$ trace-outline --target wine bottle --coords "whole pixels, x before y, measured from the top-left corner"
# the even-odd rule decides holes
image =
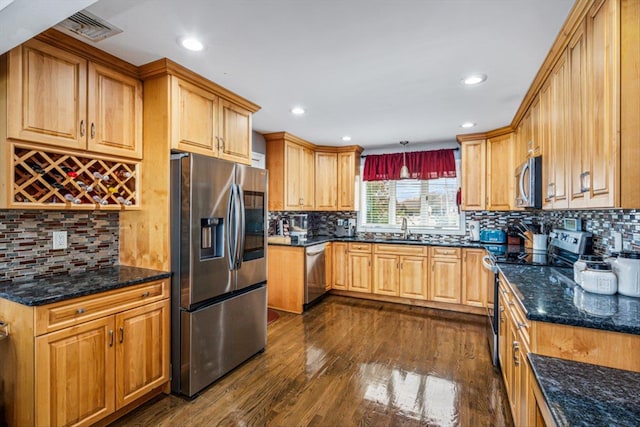
[[[131,206],[132,204],[132,202],[128,200],[121,196],[117,196],[116,199],[117,201],[126,206]]]
[[[78,181],[77,184],[80,188],[87,192],[92,192],[93,190],[93,185],[90,184],[88,185],[85,183],[81,181]]]
[[[104,205],[108,205],[108,201],[107,200],[102,198],[96,194],[93,194],[92,197],[93,200],[97,203],[104,206]]]
[[[45,170],[38,164],[34,162],[25,162],[25,164],[35,172],[39,174],[45,174]]]
[[[121,179],[127,179],[131,177],[132,176],[131,172],[121,169],[119,170],[118,170],[116,175]]]
[[[75,178],[78,176],[78,173],[71,169],[71,168],[64,166],[60,166],[61,169],[65,172],[68,177]]]
[[[105,181],[105,182],[110,180],[109,176],[106,174],[100,174],[102,173],[95,171],[97,172],[93,172],[93,176],[97,179],[100,180]]]
[[[64,196],[64,198],[74,204],[80,204],[82,200],[74,196],[70,193],[66,193]]]

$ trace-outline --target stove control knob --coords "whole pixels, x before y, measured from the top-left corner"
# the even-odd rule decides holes
[[[574,237],[572,242],[574,245],[578,244],[578,238],[576,238]]]

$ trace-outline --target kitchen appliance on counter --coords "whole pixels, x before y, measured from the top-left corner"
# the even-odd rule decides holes
[[[502,230],[491,230],[485,229],[480,231],[479,235],[479,239],[481,243],[502,244],[506,244],[507,240],[506,232]]]
[[[498,297],[500,276],[496,262],[543,266],[554,266],[566,270],[573,267],[574,263],[582,255],[592,252],[592,234],[587,232],[572,231],[556,229],[549,234],[549,240],[547,252],[524,251],[518,246],[507,246],[505,251],[489,251],[489,255],[482,258],[483,266],[494,274],[494,280],[488,283],[487,295],[488,299],[487,307],[488,329],[488,337],[490,352],[493,364],[498,366],[498,348],[499,326]],[[570,273],[566,274],[570,277]]]
[[[171,256],[173,274],[172,281],[172,378],[171,391],[191,397],[204,388],[261,350],[266,346],[267,301],[266,292],[267,171],[195,154],[174,154],[171,158]]]
[[[542,207],[542,158],[540,156],[530,158],[525,162],[517,167],[515,174],[515,203],[516,207],[527,208],[536,208],[538,209]]]
[[[480,221],[476,220],[470,220],[469,222],[468,220],[469,230],[470,239],[472,242],[476,242],[480,241]]]
[[[628,251],[624,251],[619,254],[617,258],[613,263],[613,269],[618,279],[618,293],[632,297],[640,297],[640,252]]]
[[[335,237],[354,237],[356,228],[355,225],[355,220],[350,219],[348,220],[338,219],[336,222]]]
[[[308,235],[308,229],[309,225],[308,220],[308,214],[292,214],[288,216],[289,224],[289,234],[294,241],[299,242],[306,242]]]

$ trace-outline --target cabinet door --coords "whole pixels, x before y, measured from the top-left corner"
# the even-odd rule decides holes
[[[301,209],[308,210],[314,209],[315,189],[315,155],[313,151],[305,147],[302,150],[302,167],[300,170],[301,192]]]
[[[232,103],[225,100],[220,100],[220,106],[221,116],[220,120],[219,149],[219,157],[231,161],[251,165],[251,121],[252,117],[251,112]]]
[[[498,317],[498,356],[503,377],[505,381],[505,386],[508,390],[508,385],[506,379],[508,358],[507,351],[507,338],[508,320],[506,314],[507,304],[501,288],[498,298],[498,308],[499,312]]]
[[[108,154],[136,158],[142,158],[142,85],[139,80],[97,64],[89,63],[88,74],[88,150]]]
[[[59,426],[82,424],[89,425],[104,417],[115,410],[114,394],[114,316],[108,316],[103,318],[41,336],[36,338],[36,425]]]
[[[356,178],[358,174],[358,165],[359,161],[356,152],[351,152],[347,153],[338,153],[337,157],[338,161],[338,195],[337,210],[355,210],[356,206],[355,194]]]
[[[539,131],[540,144],[545,155],[542,158],[542,186],[543,208],[553,208],[553,196],[555,176],[554,169],[556,160],[552,154],[554,152],[555,142],[551,137],[552,121],[552,111],[553,86],[550,81],[553,77],[550,77],[542,88],[539,93],[540,117],[540,133]]]
[[[583,22],[578,28],[567,48],[569,65],[569,120],[570,124],[569,131],[569,145],[568,150],[570,174],[569,183],[569,204],[571,208],[587,207],[587,194],[584,190],[583,174],[589,167],[588,132],[587,101],[588,97],[586,59],[587,55],[586,44],[586,26]]]
[[[618,154],[619,96],[618,80],[619,74],[617,65],[618,59],[616,53],[619,48],[619,18],[614,0],[606,0],[594,5],[587,15],[588,54],[587,71],[589,86],[589,100],[587,104],[589,109],[589,142],[590,162],[588,171],[589,191],[589,207],[613,207],[615,202],[614,190],[616,171],[619,164]]]
[[[487,204],[486,209],[491,210],[509,210],[514,202],[514,195],[513,190],[514,178],[513,151],[514,139],[512,134],[509,134],[489,139],[486,146],[487,152],[486,184],[487,198]]]
[[[302,187],[306,185],[306,183],[301,182],[303,163],[303,147],[296,144],[287,142],[285,145],[285,200],[285,210],[300,210],[302,206],[303,191]]]
[[[486,149],[486,140],[478,140],[476,141],[466,141],[462,143],[461,148],[462,163],[461,168],[462,180],[461,184],[462,188],[462,209],[467,210],[485,210]]]
[[[30,40],[9,52],[9,64],[8,99],[11,107],[8,112],[8,137],[30,141],[44,143],[66,148],[81,149],[86,148],[86,133],[87,129],[86,110],[87,85],[86,80],[87,64],[85,60],[67,52],[45,44],[36,40]]]
[[[374,257],[374,272],[373,277],[374,281],[373,292],[375,294],[393,296],[399,296],[399,257],[394,255],[382,254],[376,254]]]
[[[529,138],[527,145],[528,156],[531,157],[539,156],[542,150],[541,141],[541,136],[540,103],[540,96],[537,96],[533,101],[529,110]]]
[[[168,299],[120,313],[115,316],[117,343],[116,350],[116,407],[119,409],[169,380],[169,325],[170,319]]]
[[[399,276],[400,292],[401,297],[426,300],[428,295],[428,289],[427,258],[416,256],[400,256],[400,272]]]
[[[568,109],[569,103],[569,68],[567,59],[567,55],[562,55],[559,59],[551,75],[551,88],[552,92],[551,107],[552,127],[549,135],[551,150],[549,154],[553,159],[553,166],[552,170],[553,178],[553,209],[568,208],[568,194],[567,190],[568,172],[569,163],[568,159],[569,145],[569,126],[570,126]]]
[[[333,248],[334,242],[328,242],[325,248],[325,269],[326,281],[325,290],[327,291],[332,288],[333,278]]]
[[[485,250],[481,249],[464,249],[462,269],[462,304],[477,307],[486,307],[487,303],[487,295],[486,295],[488,284],[491,283],[491,277],[492,273],[483,267],[482,259],[485,254]]]
[[[432,258],[431,264],[430,287],[431,292],[430,299],[435,301],[460,304],[461,300],[461,263],[459,258]]]
[[[218,97],[192,84],[175,77],[171,77],[172,84],[171,123],[171,148],[183,151],[196,153],[211,156],[217,155],[219,144],[215,139],[215,131],[218,125]]]
[[[333,280],[332,287],[333,289],[346,290],[348,287],[348,244],[341,242],[333,242]]]
[[[371,293],[372,289],[371,272],[371,255],[369,254],[349,253],[349,266],[350,278],[348,286],[348,290],[353,291]]]
[[[336,210],[337,206],[338,192],[338,157],[337,153],[315,152],[315,206],[316,210]]]

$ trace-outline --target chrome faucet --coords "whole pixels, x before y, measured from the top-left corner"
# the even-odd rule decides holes
[[[408,226],[406,217],[402,217],[401,230],[403,233],[403,239],[407,240],[410,234],[410,231],[408,230]]]

